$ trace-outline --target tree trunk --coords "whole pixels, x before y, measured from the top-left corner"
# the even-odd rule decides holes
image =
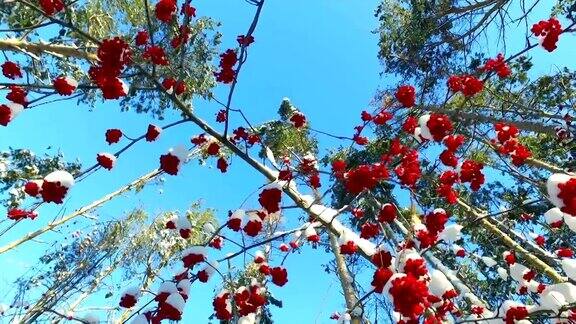
[[[339,251],[339,247],[338,240],[335,234],[329,231],[330,244],[331,250],[334,256],[337,270],[337,274],[340,281],[347,308],[351,316],[351,324],[362,324],[362,315],[354,310],[363,306],[358,303],[358,298],[355,290],[353,286],[353,282],[348,270],[345,259]]]
[[[566,282],[566,279],[559,274],[555,269],[526,249],[520,244],[515,241],[507,234],[495,225],[489,221],[488,217],[481,214],[473,208],[458,198],[458,204],[473,214],[476,218],[480,219],[479,224],[486,230],[500,239],[504,244],[524,258],[525,258],[529,265],[540,272],[546,275],[556,283]]]

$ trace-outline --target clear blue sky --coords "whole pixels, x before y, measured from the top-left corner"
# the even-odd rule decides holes
[[[379,83],[379,64],[377,60],[377,37],[370,32],[377,26],[372,14],[377,1],[295,1],[267,1],[255,35],[256,41],[250,48],[249,58],[242,71],[233,106],[244,108],[252,122],[257,123],[274,119],[282,97],[288,97],[304,112],[316,128],[349,135],[359,119],[359,112],[367,107]],[[78,159],[86,165],[93,163],[96,153],[109,150],[102,136],[107,128],[120,128],[132,136],[141,134],[151,120],[150,116],[131,113],[121,113],[114,102],[98,105],[91,111],[72,102],[62,102],[23,112],[8,128],[0,128],[0,150],[9,147],[28,148],[40,154],[49,146],[62,151],[69,160]],[[108,204],[97,212],[100,219],[118,218],[133,207],[142,207],[151,212],[176,209],[184,210],[193,202],[202,199],[205,207],[216,208],[219,219],[225,219],[227,210],[237,208],[248,195],[263,183],[264,179],[256,175],[238,159],[233,159],[229,172],[224,176],[210,164],[201,168],[194,162],[187,165],[177,177],[166,177],[162,196],[154,185],[136,195],[131,194]],[[270,287],[275,296],[284,302],[284,309],[273,308],[275,323],[315,322],[328,323],[331,312],[344,308],[337,280],[323,273],[322,265],[331,259],[322,251],[305,247],[302,254],[288,258],[289,282],[284,288]],[[73,188],[65,207],[68,212],[96,198],[158,166],[158,156],[177,144],[186,144],[199,130],[191,125],[183,125],[163,133],[160,140],[152,144],[141,143],[121,157],[112,172],[102,170]],[[245,33],[251,21],[254,8],[243,1],[194,1],[199,16],[210,16],[222,22],[223,49],[235,46],[236,35]],[[0,280],[0,302],[11,303],[5,299],[11,282],[33,264],[50,244],[30,243],[2,256],[2,265],[13,270],[5,272]],[[185,322],[204,323],[212,311],[213,284],[193,287],[185,314]],[[17,229],[0,238],[0,246],[42,226],[53,218],[58,209],[42,207],[40,217],[33,222],[22,222]],[[216,103],[194,102],[196,111],[207,120],[212,120],[219,107]],[[63,236],[51,234],[39,238],[46,243]],[[221,86],[215,93],[222,99],[229,87]],[[179,118],[174,114],[158,124],[168,123]],[[116,295],[102,303],[116,303],[120,296]],[[335,143],[324,141],[323,148]]]
[[[249,58],[243,69],[233,104],[245,110],[253,124],[273,119],[283,97],[289,97],[307,116],[315,128],[349,136],[359,119],[359,113],[368,106],[377,88],[387,83],[378,76],[381,68],[377,59],[377,37],[370,32],[378,26],[372,13],[378,1],[322,0],[314,1],[304,0],[278,1],[268,0],[265,6],[255,35],[256,41],[250,48]],[[28,148],[38,153],[60,149],[69,160],[80,159],[86,166],[93,163],[97,152],[110,150],[103,138],[106,128],[120,128],[132,136],[141,134],[152,120],[149,116],[121,112],[114,102],[98,105],[92,111],[73,102],[62,102],[23,112],[8,128],[0,128],[0,150],[9,147]],[[224,176],[213,168],[213,163],[201,168],[194,161],[186,166],[177,177],[167,176],[160,195],[156,186],[150,186],[138,195],[131,194],[108,204],[96,213],[102,219],[116,219],[134,207],[142,207],[151,213],[167,210],[184,210],[192,203],[200,199],[205,207],[216,208],[220,220],[225,219],[227,210],[237,208],[246,197],[264,182],[238,159],[233,159],[229,172]],[[323,273],[322,265],[331,259],[322,251],[304,247],[301,255],[288,258],[289,282],[284,288],[270,287],[275,296],[284,302],[284,309],[273,308],[274,321],[279,324],[298,323],[330,323],[329,314],[344,307],[337,280]],[[173,146],[188,143],[190,137],[200,132],[192,125],[183,125],[163,133],[160,140],[152,144],[140,143],[120,158],[113,172],[101,170],[74,188],[65,206],[68,212],[93,200],[158,166],[158,157]],[[210,16],[222,22],[223,49],[235,46],[236,35],[244,34],[252,18],[254,8],[240,0],[194,1],[199,16]],[[9,303],[5,298],[12,281],[23,273],[51,244],[30,243],[2,256],[3,273],[0,282],[0,302]],[[186,323],[204,323],[212,311],[213,284],[193,287],[185,314]],[[566,59],[576,55],[574,46],[560,46],[559,50],[550,54],[541,49],[533,50],[538,68],[545,73],[551,70],[551,62],[564,62],[574,68],[574,61]],[[0,246],[42,226],[54,217],[58,209],[42,207],[40,217],[33,222],[26,221],[19,224],[17,229],[0,238]],[[197,100],[194,108],[204,119],[211,120],[220,106]],[[321,136],[322,154],[336,142]],[[60,233],[40,237],[43,242],[50,243],[52,239],[61,239]],[[229,87],[221,86],[215,91],[218,98],[223,98]],[[120,296],[116,293],[113,298],[99,302],[115,304]],[[494,56],[499,52],[497,48],[489,48],[487,55]],[[179,118],[173,113],[161,125]]]

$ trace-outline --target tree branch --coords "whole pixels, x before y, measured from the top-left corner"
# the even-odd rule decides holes
[[[73,57],[86,60],[90,62],[96,62],[97,58],[96,54],[82,50],[74,46],[39,42],[33,43],[12,38],[7,39],[0,39],[0,50],[15,51],[19,51],[28,54],[49,54],[60,58],[67,57]]]

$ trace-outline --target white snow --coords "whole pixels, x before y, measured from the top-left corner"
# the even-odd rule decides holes
[[[307,226],[304,232],[307,238],[317,235],[317,233],[314,227],[310,225],[311,226]]]
[[[414,134],[413,132],[414,137],[418,143],[421,143],[423,141],[422,130],[421,132],[421,127],[416,127],[414,130]]]
[[[345,313],[337,320],[337,324],[345,324],[350,323],[351,319],[351,315],[349,313]]]
[[[420,127],[420,136],[421,136],[426,139],[430,140],[434,139],[427,125],[428,121],[429,121],[431,116],[428,114],[424,114],[426,115],[423,115],[419,118],[418,123]]]
[[[506,260],[507,257],[512,254],[510,251],[504,251],[502,254],[503,259]]]
[[[249,213],[248,222],[254,222],[261,223],[262,221],[262,219],[255,213]]]
[[[571,215],[566,213],[562,213],[565,215],[563,215],[564,223],[568,226],[571,231],[576,232],[576,216]]]
[[[493,267],[498,263],[492,258],[487,256],[484,256],[480,257],[483,263],[488,267]]]
[[[176,226],[176,227],[178,230],[183,229],[191,229],[192,227],[192,225],[190,221],[186,215],[179,215],[177,219]]]
[[[549,209],[547,212],[545,212],[544,216],[547,224],[550,224],[563,220],[564,216],[564,213],[557,207]]]
[[[523,277],[526,273],[530,271],[530,269],[523,265],[517,262],[510,266],[510,276],[516,281],[521,283],[525,281]]]
[[[255,313],[251,313],[247,315],[239,318],[237,323],[240,324],[254,324],[256,321],[256,315]]]
[[[129,90],[129,86],[123,81],[124,80],[118,79],[122,85],[122,87],[124,95],[128,94]]]
[[[388,281],[384,286],[383,290],[383,294],[384,294],[391,300],[393,300],[392,296],[389,291],[392,286],[392,282],[397,279],[400,278],[407,276],[405,273],[396,273],[392,275]]]
[[[452,243],[459,240],[461,237],[461,231],[463,227],[462,225],[456,224],[451,224],[447,226],[446,226],[443,231],[439,234],[439,239],[444,241],[447,243]]]
[[[552,290],[544,291],[540,297],[540,310],[550,310],[556,312],[558,312],[561,308],[567,304],[566,299],[560,292]]]
[[[64,187],[69,188],[73,186],[75,181],[74,180],[73,176],[68,172],[67,171],[59,170],[60,171],[55,171],[47,175],[44,179],[44,181],[51,182],[53,183],[60,182],[60,185]]]
[[[315,204],[309,207],[312,214],[313,214],[325,223],[331,224],[333,229],[340,234],[340,236],[344,235],[348,239],[353,240],[357,245],[365,254],[370,256],[374,254],[376,249],[376,245],[368,240],[362,239],[355,233],[342,224],[339,220],[335,218],[338,214],[337,210],[319,204]]]
[[[497,272],[500,277],[504,280],[507,280],[508,276],[507,270],[502,267],[498,267]]]
[[[125,289],[123,293],[123,295],[129,295],[133,296],[137,299],[139,298],[141,294],[140,289],[139,287],[130,287],[126,289]]]
[[[179,281],[177,287],[180,291],[182,293],[187,296],[189,295],[189,291],[191,286],[191,283],[189,279],[183,279]]]
[[[280,169],[280,168],[277,163],[274,155],[272,151],[269,147],[266,146],[265,149],[266,155],[268,159],[276,169]]]
[[[506,312],[510,309],[516,307],[524,307],[528,310],[529,314],[535,306],[529,305],[525,305],[519,302],[514,301],[510,300],[506,300],[499,309],[498,312],[498,316],[501,317],[505,317]],[[522,321],[517,321],[516,324],[520,323]]]
[[[182,163],[186,163],[188,160],[189,151],[182,145],[179,145],[169,150],[169,154],[170,154],[178,158],[181,164]]]
[[[208,222],[204,224],[203,227],[204,232],[209,233],[207,234],[212,234],[216,232],[216,230],[213,224]]]
[[[458,253],[460,251],[465,249],[461,246],[457,244],[452,244],[452,247],[451,247],[454,254]]]
[[[561,260],[561,265],[563,270],[568,277],[573,280],[576,280],[576,259],[570,259],[566,258]]]
[[[107,158],[112,161],[112,166],[114,166],[116,162],[117,159],[116,156],[110,153],[105,152],[101,152],[96,155],[101,156],[102,156]]]
[[[564,204],[562,200],[558,198],[559,191],[558,184],[567,182],[571,179],[570,175],[556,173],[551,175],[546,182],[546,186],[549,200],[557,207],[564,207]]]
[[[423,259],[421,255],[414,249],[406,249],[401,251],[395,261],[396,269],[397,272],[403,272],[404,270],[405,264],[406,264],[408,260],[416,260]]]
[[[171,293],[178,292],[178,290],[175,283],[171,281],[163,281],[158,290],[158,293],[163,293],[163,292],[167,293]]]
[[[240,209],[234,211],[231,216],[230,218],[233,219],[238,219],[243,220],[246,214],[244,210]]]
[[[206,247],[202,246],[193,246],[183,251],[183,255],[185,256],[193,254],[198,255],[203,255],[205,258],[207,254],[207,250]]]
[[[14,120],[24,109],[24,108],[22,105],[15,103],[10,102],[5,104],[10,110],[11,112],[10,121]]]
[[[64,79],[68,85],[75,88],[75,90],[78,86],[78,84],[77,80],[72,77],[68,76],[65,76]]]
[[[259,251],[256,251],[254,255],[254,259],[259,261],[262,260],[262,262],[266,260],[264,253],[262,251],[258,250]]]
[[[573,284],[568,282],[564,282],[564,283],[553,284],[546,287],[542,293],[542,295],[546,294],[552,291],[560,293],[566,301],[567,303],[571,304],[575,302],[576,302],[576,286]]]
[[[430,280],[428,288],[431,293],[437,297],[441,298],[443,294],[449,291],[454,289],[454,287],[444,274],[440,271],[434,268],[430,273]]]
[[[292,236],[293,236],[293,240],[296,241],[301,237],[302,233],[302,231],[298,230],[294,232]]]
[[[169,295],[166,300],[166,303],[169,304],[181,313],[182,313],[185,305],[185,301],[182,296],[178,293],[177,292]]]

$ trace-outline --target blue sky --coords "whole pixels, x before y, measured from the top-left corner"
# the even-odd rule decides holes
[[[342,135],[351,135],[353,126],[358,123],[360,112],[368,106],[377,88],[387,83],[378,76],[381,68],[377,58],[377,36],[370,32],[378,26],[373,11],[378,1],[320,0],[269,1],[265,5],[255,36],[256,42],[250,47],[249,58],[241,73],[233,105],[243,109],[254,124],[276,118],[276,111],[283,97],[287,97],[306,114],[314,128]],[[140,135],[151,121],[151,116],[119,112],[119,107],[113,102],[98,105],[91,111],[85,106],[78,106],[73,102],[61,102],[23,112],[8,128],[0,128],[0,150],[8,147],[27,148],[39,153],[60,149],[69,160],[78,159],[86,165],[93,164],[96,153],[109,150],[103,135],[107,128],[120,128],[131,136]],[[141,207],[152,213],[168,210],[184,210],[192,203],[200,199],[205,207],[215,208],[219,219],[225,219],[227,210],[238,208],[242,201],[265,181],[238,159],[233,159],[229,172],[225,175],[214,169],[212,161],[202,168],[192,161],[177,177],[166,177],[161,195],[155,185],[138,194],[129,194],[108,204],[95,213],[102,220],[120,218],[133,207]],[[289,257],[286,264],[289,271],[289,282],[284,288],[270,287],[275,296],[284,302],[284,309],[272,309],[275,323],[330,323],[329,314],[344,307],[338,280],[323,273],[322,265],[331,259],[322,251],[304,247],[301,255]],[[174,146],[188,143],[190,137],[200,132],[192,125],[184,124],[163,133],[156,143],[140,143],[120,158],[113,172],[101,170],[75,187],[64,206],[68,213],[158,166],[158,157]],[[221,31],[224,35],[222,49],[235,46],[236,35],[245,34],[255,9],[243,1],[222,0],[194,1],[199,16],[210,16],[222,22]],[[40,238],[44,243],[30,243],[2,256],[2,265],[9,265],[0,280],[0,302],[9,303],[3,293],[9,293],[10,283],[33,264],[54,239],[61,240],[61,234],[49,234]],[[185,322],[204,323],[212,311],[213,284],[193,287],[185,315]],[[539,72],[550,72],[553,68],[551,62],[562,62],[572,68],[575,61],[567,59],[576,56],[575,46],[562,46],[552,55],[539,48],[532,51]],[[17,228],[0,238],[0,246],[44,225],[55,216],[59,208],[43,207],[37,220],[18,224]],[[220,108],[216,103],[194,101],[196,113],[210,121]],[[339,143],[320,135],[322,154]],[[216,90],[216,97],[223,99],[229,87],[221,86]],[[510,54],[520,45],[523,39],[510,41]],[[157,123],[161,125],[178,119],[177,113]],[[486,47],[487,55],[494,56],[499,52],[497,48]],[[111,300],[93,302],[115,303],[119,297],[117,293]],[[293,218],[299,215],[287,214]]]
[[[256,42],[250,46],[249,58],[242,71],[233,104],[247,112],[251,121],[257,123],[274,119],[282,98],[287,97],[304,112],[316,128],[349,136],[359,119],[359,112],[367,107],[379,82],[379,64],[377,58],[377,37],[369,32],[377,26],[372,13],[378,1],[308,1],[267,1],[255,34]],[[9,147],[28,148],[39,154],[60,149],[68,160],[78,159],[86,165],[92,164],[96,153],[111,150],[102,136],[107,128],[120,128],[130,136],[140,135],[151,121],[151,116],[120,112],[114,101],[98,105],[91,111],[85,106],[78,106],[73,102],[61,102],[26,111],[7,127],[0,129],[0,150]],[[263,183],[264,179],[256,175],[238,159],[233,159],[229,172],[224,176],[211,163],[201,168],[194,162],[187,165],[177,177],[167,177],[162,187],[163,195],[158,193],[159,187],[151,186],[138,194],[131,194],[110,203],[95,213],[101,220],[118,218],[134,207],[142,207],[152,213],[167,210],[184,210],[192,203],[200,199],[205,207],[216,208],[219,219],[225,219],[227,210],[237,208],[246,197]],[[284,308],[273,310],[275,322],[282,324],[302,320],[306,322],[329,323],[329,314],[344,307],[338,282],[323,272],[322,264],[331,259],[323,251],[304,247],[301,255],[289,257],[286,264],[289,271],[289,282],[284,288],[270,287],[275,296],[284,302]],[[185,124],[164,132],[159,141],[152,144],[140,143],[120,158],[112,172],[102,170],[74,187],[64,207],[68,213],[158,166],[158,157],[173,146],[188,143],[190,137],[200,132],[192,125]],[[236,35],[244,34],[251,21],[254,8],[243,1],[194,1],[199,16],[210,16],[222,22],[223,49],[235,46]],[[61,234],[48,234],[40,238],[44,243],[28,243],[2,256],[3,264],[11,265],[0,281],[0,302],[8,303],[10,283],[32,265],[53,240],[62,240]],[[213,284],[193,287],[185,315],[185,322],[204,323],[212,311]],[[43,226],[59,212],[58,208],[42,207],[39,218],[32,222],[23,222],[14,230],[0,238],[1,245]],[[194,103],[197,113],[209,121],[220,108],[217,104],[198,101]],[[217,98],[224,98],[229,87],[221,86],[216,91]],[[321,137],[324,149],[336,144]],[[173,113],[161,125],[179,119]],[[116,295],[111,299],[96,302],[113,303],[120,297]],[[253,199],[250,205],[258,203]]]

